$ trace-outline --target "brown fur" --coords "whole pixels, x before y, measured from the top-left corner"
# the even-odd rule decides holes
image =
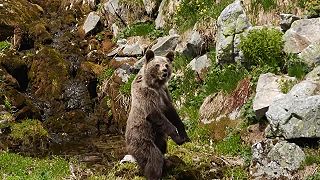
[[[172,72],[172,67],[173,53],[169,53],[166,57],[154,56],[153,52],[149,50],[146,54],[146,61],[143,67],[132,84],[131,94],[132,96],[132,104],[127,123],[126,132],[126,141],[128,153],[134,156],[140,166],[144,171],[144,175],[150,180],[156,180],[161,178],[163,167],[165,162],[164,157],[167,147],[167,136],[169,136],[179,145],[189,140],[182,122],[172,104],[171,99],[166,84],[170,77]]]

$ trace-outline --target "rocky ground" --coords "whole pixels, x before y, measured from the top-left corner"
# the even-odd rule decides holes
[[[0,3],[0,178],[5,179],[16,178],[33,179],[144,179],[135,163],[119,163],[125,154],[123,135],[130,106],[130,84],[143,63],[145,50],[150,49],[157,55],[164,55],[170,51],[175,51],[174,74],[169,84],[169,88],[176,106],[186,126],[192,141],[180,147],[169,141],[168,157],[174,162],[174,167],[165,173],[165,179],[320,179],[320,151],[319,147],[320,129],[320,70],[319,66],[320,52],[320,24],[318,0],[259,2],[249,0],[239,1],[224,0],[214,2],[202,0],[196,1],[154,0],[47,0],[5,0]]]

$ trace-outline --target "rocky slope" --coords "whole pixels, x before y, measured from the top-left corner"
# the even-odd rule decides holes
[[[316,178],[320,176],[318,170],[320,153],[317,141],[320,137],[319,62],[319,29],[320,24],[319,11],[311,0],[293,8],[286,1],[267,4],[256,4],[252,1],[225,1],[209,2],[205,1],[145,0],[51,0],[47,1],[35,0],[4,0],[0,5],[0,149],[35,155],[62,154],[72,156],[80,155],[81,161],[88,163],[101,170],[101,166],[114,166],[111,172],[102,172],[101,179],[120,178],[131,179],[140,175],[133,167],[115,163],[125,154],[122,135],[124,131],[130,105],[130,84],[144,61],[144,52],[148,49],[152,49],[156,55],[164,55],[171,50],[177,54],[174,64],[175,72],[169,87],[180,114],[183,118],[193,142],[180,148],[170,143],[169,154],[178,156],[177,167],[166,176],[169,179],[293,179]],[[119,134],[119,138],[110,138],[109,134]],[[294,14],[285,14],[277,15],[277,11]]]

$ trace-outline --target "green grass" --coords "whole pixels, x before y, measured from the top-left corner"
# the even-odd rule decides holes
[[[135,74],[131,74],[128,79],[128,81],[120,86],[119,90],[122,95],[126,95],[130,96],[131,92],[131,85],[136,75]]]
[[[106,68],[106,70],[105,68],[103,72],[98,78],[98,79],[99,84],[103,84],[101,83],[106,79],[112,78],[111,77],[113,74],[115,70],[112,68]]]
[[[41,159],[21,156],[21,155],[5,152],[0,152],[0,178],[10,180],[26,180],[47,179],[45,180],[54,179],[61,179],[65,178],[70,175],[69,166],[68,162],[60,158],[46,159]]]
[[[243,143],[241,139],[240,134],[234,133],[230,133],[226,138],[219,142],[215,145],[216,152],[219,154],[224,155],[239,156],[237,155],[244,156],[250,156],[251,152],[251,148]]]
[[[285,94],[287,94],[297,82],[297,81],[292,80],[280,79],[279,85],[280,87],[281,92]]]
[[[310,70],[310,69],[306,63],[305,63],[294,54],[288,54],[286,58],[287,59],[286,61],[287,71],[289,76],[295,77],[301,80],[305,77],[305,76]]]
[[[229,178],[227,179],[241,180],[245,180],[249,179],[249,175],[247,170],[243,167],[239,167],[240,166],[236,167],[232,167],[228,168],[227,169],[225,172],[226,175],[225,176]]]
[[[129,26],[125,28],[122,32],[120,32],[117,38],[118,39],[126,38],[134,36],[139,36],[148,37],[152,39],[156,39],[156,38],[164,36],[168,34],[168,32],[166,32],[163,30],[157,30],[155,27],[154,23],[150,22],[140,22],[142,23],[137,23]]]
[[[197,22],[202,21],[206,21],[208,18],[217,19],[220,14],[226,6],[227,6],[233,2],[233,0],[224,0],[219,3],[214,2],[216,1],[208,0],[183,0],[178,7],[175,15],[174,16],[173,20],[177,27],[180,32],[183,32],[193,27]]]
[[[3,51],[10,48],[11,47],[11,43],[8,41],[1,41],[0,44],[0,52],[4,52]]]

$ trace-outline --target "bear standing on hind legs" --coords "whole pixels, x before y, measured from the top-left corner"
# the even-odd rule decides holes
[[[170,136],[174,142],[180,145],[186,142],[190,141],[185,130],[184,126],[173,105],[166,85],[172,73],[172,63],[174,56],[173,52],[168,53],[165,57],[159,56],[155,56],[153,51],[149,50],[146,53],[146,61],[139,73],[133,82],[131,90],[132,102],[130,111],[127,123],[125,136],[128,153],[134,157],[144,172],[145,177],[149,180],[157,180],[161,178],[163,169],[165,165],[164,153],[166,153],[167,145],[167,136]]]

